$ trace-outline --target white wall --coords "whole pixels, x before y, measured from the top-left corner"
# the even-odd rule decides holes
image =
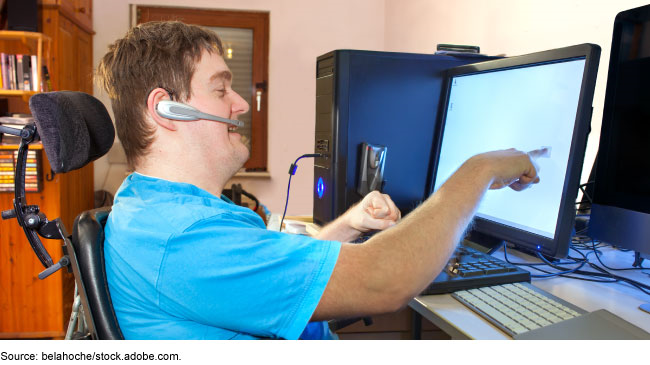
[[[593,106],[592,128],[584,164],[582,181],[586,182],[598,148],[614,18],[618,12],[647,4],[648,0],[547,0],[543,1],[529,0],[456,0],[452,1],[430,0],[386,0],[385,51],[428,53],[435,51],[436,43],[446,43],[480,45],[482,53],[491,55],[504,54],[511,56],[584,43],[596,43],[602,48],[601,58]]]
[[[129,4],[175,6],[220,9],[270,11],[269,112],[268,116],[269,140],[268,165],[271,179],[239,179],[244,188],[254,194],[273,212],[281,212],[284,206],[289,165],[301,154],[313,152],[315,109],[315,64],[317,56],[339,48],[382,50],[384,42],[384,0],[339,0],[317,1],[289,0],[189,0],[182,2],[171,0],[137,1],[130,0],[113,0],[109,1],[94,1],[94,58],[95,68],[106,51],[108,45],[125,34],[129,26]],[[299,164],[298,172],[292,179],[291,197],[288,214],[312,214],[312,202],[313,162],[305,158]],[[115,165],[109,170],[108,158],[104,158],[95,164],[95,188],[115,191],[124,177],[125,165]],[[96,88],[94,93],[109,106],[108,98]]]

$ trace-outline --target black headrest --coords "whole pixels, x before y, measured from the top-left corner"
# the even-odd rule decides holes
[[[52,169],[57,173],[66,172],[80,168],[107,153],[115,140],[115,130],[109,114],[102,102],[90,95],[82,92],[70,91],[61,91],[36,94],[30,98],[29,106],[34,117],[38,132]]]

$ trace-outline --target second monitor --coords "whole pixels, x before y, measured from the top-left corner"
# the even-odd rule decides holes
[[[473,229],[482,234],[510,242],[520,247],[549,256],[562,257],[567,255],[575,214],[575,205],[591,117],[591,107],[600,52],[598,45],[585,44],[575,46],[454,68],[448,72],[445,107],[434,141],[438,148],[438,160],[434,165],[431,187],[436,191],[460,165],[471,156],[488,151],[511,148],[528,151],[548,146],[551,155],[538,160],[541,182],[527,191],[515,192],[509,189],[489,191],[478,208]]]

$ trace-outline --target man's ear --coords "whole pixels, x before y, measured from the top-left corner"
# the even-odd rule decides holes
[[[165,100],[170,100],[170,95],[165,89],[161,88],[154,88],[149,94],[147,100],[147,109],[149,114],[156,124],[160,126],[169,130],[173,131],[177,130],[177,127],[173,120],[160,116],[156,111],[156,106],[160,101]]]

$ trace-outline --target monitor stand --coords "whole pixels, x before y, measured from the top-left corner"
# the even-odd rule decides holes
[[[633,267],[642,267],[642,264],[645,258],[650,260],[650,255],[646,255],[643,253],[636,251],[635,252],[635,258],[634,260]]]
[[[468,246],[479,251],[490,255],[497,251],[504,245],[505,241],[486,234],[471,230],[466,235],[462,243],[463,245]]]

